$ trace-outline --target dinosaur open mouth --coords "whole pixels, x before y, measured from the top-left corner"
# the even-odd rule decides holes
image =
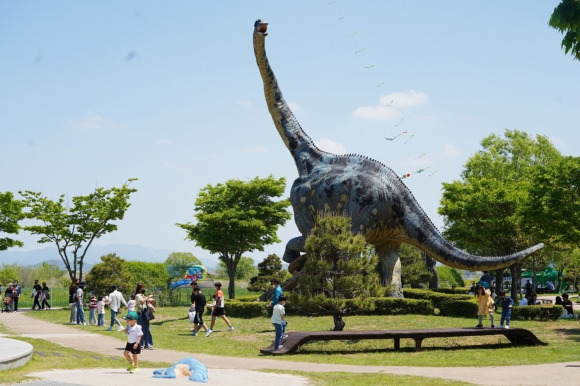
[[[258,30],[259,32],[265,34],[267,34],[267,27],[268,23],[264,22],[263,22],[259,24]]]

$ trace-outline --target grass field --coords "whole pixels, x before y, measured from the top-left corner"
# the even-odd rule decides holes
[[[395,351],[392,340],[332,341],[307,343],[294,355],[272,358],[278,360],[361,365],[444,366],[472,366],[489,365],[490,361],[481,361],[482,355],[490,356],[492,364],[500,366],[578,361],[577,348],[580,338],[580,326],[577,320],[560,320],[550,322],[528,321],[512,321],[512,327],[527,328],[549,345],[536,347],[514,346],[505,337],[495,336],[450,338],[434,338],[423,341],[423,352],[415,352],[413,340],[401,339],[401,351]],[[229,318],[236,330],[228,333],[224,322],[218,319],[212,335],[209,339],[202,334],[196,337],[190,336],[188,329],[192,327],[187,318],[187,307],[158,307],[151,329],[155,347],[190,352],[246,357],[262,357],[258,349],[271,345],[274,335],[273,329],[268,318],[255,318],[251,319]],[[347,330],[405,329],[460,327],[473,327],[477,319],[408,315],[404,316],[349,316],[345,318]],[[320,317],[290,316],[288,320],[288,331],[317,331],[330,330],[332,326],[332,317]],[[34,317],[57,323],[66,324],[69,319],[69,309],[29,313]],[[96,326],[77,326],[72,327],[115,337],[123,341],[123,336]],[[210,319],[206,315],[205,320],[208,325]]]

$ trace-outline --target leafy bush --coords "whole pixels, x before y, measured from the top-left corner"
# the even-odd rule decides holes
[[[264,317],[268,316],[266,307],[267,303],[262,302],[258,302],[238,301],[238,299],[227,301],[225,310],[227,316],[239,318],[247,318]]]
[[[461,275],[457,270],[450,267],[443,266],[436,267],[438,275],[439,281],[440,286],[448,288],[460,287],[464,287],[465,284]]]
[[[438,292],[438,293],[451,294],[463,295],[467,294],[470,290],[470,288],[466,287],[458,287],[454,288],[443,288],[431,289],[431,291]]]
[[[555,321],[562,315],[563,307],[559,305],[555,305],[550,308],[545,308],[539,305],[532,306],[514,306],[512,309],[511,319],[514,320],[549,320]]]

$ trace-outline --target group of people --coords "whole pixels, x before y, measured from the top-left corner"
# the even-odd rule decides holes
[[[129,302],[114,284],[111,288],[111,292],[107,295],[96,294],[90,291],[87,303],[85,305],[85,294],[86,282],[74,279],[69,287],[70,324],[87,325],[84,309],[86,305],[89,310],[89,319],[88,323],[100,326],[105,326],[105,321],[106,305],[110,310],[110,324],[106,330],[111,332],[117,324],[117,331],[126,331],[128,327],[124,327],[118,316],[122,312],[122,308],[126,306],[128,314],[132,312],[138,316],[136,320],[143,334],[143,339],[140,340],[140,347],[146,349],[153,349],[153,339],[150,328],[150,323],[151,315],[155,310],[154,306],[155,300],[153,295],[146,295],[146,288],[142,283],[138,283],[134,294],[130,296]]]
[[[500,291],[498,298],[494,301],[491,295],[491,291],[482,285],[478,285],[475,290],[478,301],[478,325],[474,326],[477,328],[483,328],[483,318],[488,315],[490,316],[491,328],[495,328],[494,321],[494,311],[497,304],[501,302],[502,312],[498,328],[502,328],[509,329],[510,327],[511,313],[514,302],[510,296],[507,296],[505,291]]]
[[[219,317],[225,322],[228,327],[228,331],[232,331],[235,329],[225,314],[225,300],[223,292],[221,289],[222,284],[219,282],[214,283],[215,293],[213,296],[213,301],[210,307],[212,311],[209,329],[203,320],[206,304],[206,298],[202,293],[198,283],[192,282],[191,306],[190,310],[194,311],[193,321],[193,328],[190,332],[192,336],[197,336],[200,329],[203,329],[207,338],[211,335],[217,319]],[[274,350],[282,348],[280,341],[287,336],[285,333],[287,323],[285,319],[285,311],[284,307],[286,299],[283,295],[283,291],[278,279],[273,279],[271,282],[274,292],[273,299],[266,307],[273,308],[272,313],[271,322],[275,329],[275,335]]]
[[[0,283],[0,293],[4,294],[3,302],[4,306],[1,312],[11,312],[18,311],[18,305],[22,290],[21,286],[19,284],[18,280],[14,280],[14,283],[8,283],[5,290],[2,289],[2,285]]]

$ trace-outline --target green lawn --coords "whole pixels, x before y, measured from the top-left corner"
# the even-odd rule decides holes
[[[559,320],[552,322],[526,321],[512,321],[512,326],[529,329],[548,345],[535,347],[513,346],[506,338],[498,336],[488,336],[453,338],[436,338],[423,340],[423,352],[415,352],[413,340],[401,339],[401,351],[395,351],[392,340],[333,341],[307,343],[294,355],[269,357],[277,360],[360,365],[427,366],[468,366],[489,365],[489,361],[480,361],[483,354],[502,359],[493,364],[500,366],[577,361],[577,346],[580,341],[580,326],[577,320]],[[202,334],[196,337],[189,336],[190,324],[186,317],[188,309],[183,307],[158,307],[152,326],[155,347],[197,353],[246,357],[266,357],[258,350],[271,345],[275,334],[268,318],[255,318],[251,319],[229,318],[236,330],[228,333],[224,322],[218,319],[211,338],[207,338]],[[457,318],[434,316],[407,315],[403,316],[349,316],[345,318],[347,330],[404,329],[460,327],[473,327],[476,323],[476,319]],[[317,331],[330,330],[332,326],[332,317],[288,316],[288,331]],[[69,317],[69,310],[53,310],[49,311],[28,313],[34,317],[57,323],[65,324]],[[124,336],[115,332],[106,332],[103,327],[87,326],[72,326],[124,340]],[[205,320],[208,325],[210,318],[206,315]]]

